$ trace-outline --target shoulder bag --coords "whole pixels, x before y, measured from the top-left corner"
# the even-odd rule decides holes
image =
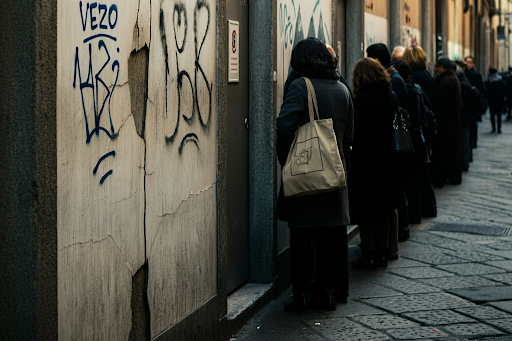
[[[346,181],[344,168],[338,148],[336,137],[333,128],[333,122],[331,118],[325,119],[319,119],[317,101],[315,91],[311,82],[308,78],[304,77],[307,86],[308,96],[309,122],[303,125],[298,127],[285,164],[282,171],[284,192],[286,197],[300,196],[332,191],[346,186]]]

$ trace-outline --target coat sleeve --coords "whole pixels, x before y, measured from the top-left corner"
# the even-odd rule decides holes
[[[307,95],[305,81],[301,79],[297,79],[291,83],[289,87],[276,122],[276,134],[277,138],[276,145],[276,150],[279,163],[284,166],[297,129],[299,125],[306,109],[307,99]]]

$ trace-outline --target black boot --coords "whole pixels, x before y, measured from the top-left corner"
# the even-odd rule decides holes
[[[323,289],[322,291],[317,294],[315,298],[308,302],[309,308],[323,309],[329,311],[335,311],[336,309],[336,301],[333,290],[327,290]]]
[[[307,299],[307,295],[303,294],[299,295],[294,295],[292,302],[288,303],[284,305],[284,311],[287,312],[295,313],[300,314],[304,314],[309,313],[309,309]]]

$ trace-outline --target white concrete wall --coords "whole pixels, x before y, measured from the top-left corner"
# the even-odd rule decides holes
[[[129,0],[121,2],[96,3],[58,0],[58,91],[57,95],[58,149],[58,260],[59,338],[63,340],[127,340],[131,324],[130,304],[132,277],[147,259],[149,278],[148,290],[152,337],[158,335],[215,294],[217,273],[216,208],[216,2],[212,0],[171,1]],[[148,93],[145,140],[137,134],[131,110],[130,85],[128,81],[128,60],[131,52],[145,46],[149,47]]]

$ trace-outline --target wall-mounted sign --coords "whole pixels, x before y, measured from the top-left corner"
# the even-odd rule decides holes
[[[228,82],[239,82],[239,22],[237,21],[228,20]]]

